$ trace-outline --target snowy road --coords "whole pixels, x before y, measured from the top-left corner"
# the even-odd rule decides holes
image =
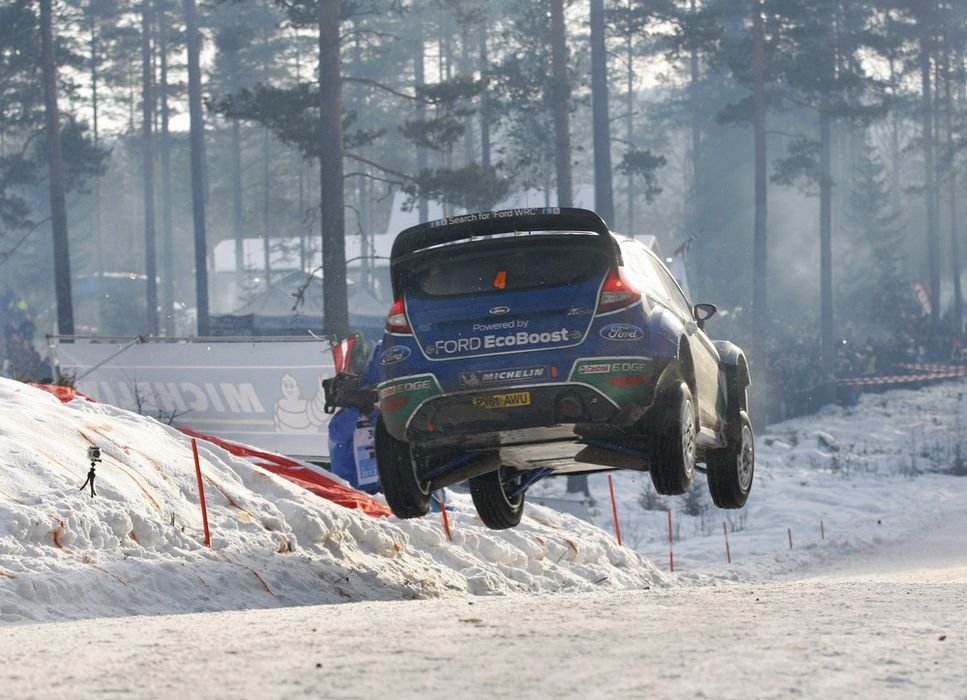
[[[238,698],[329,697],[333,698],[510,696],[536,698],[640,697],[677,698],[896,697],[967,698],[967,511],[921,537],[777,580],[596,594],[507,596],[369,603],[208,614],[94,620],[7,627],[0,686],[8,698],[102,698],[106,696]]]

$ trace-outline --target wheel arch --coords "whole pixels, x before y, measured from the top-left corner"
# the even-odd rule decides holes
[[[720,365],[726,377],[727,402],[730,406],[737,405],[738,410],[748,410],[746,389],[751,385],[751,378],[747,358],[741,348],[729,341],[720,341],[713,341],[720,358]]]

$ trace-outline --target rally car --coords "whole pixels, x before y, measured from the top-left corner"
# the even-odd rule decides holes
[[[490,529],[510,528],[520,521],[527,489],[543,477],[616,469],[648,470],[657,493],[682,495],[689,487],[699,462],[704,464],[712,500],[719,508],[742,508],[751,489],[754,467],[754,438],[747,405],[749,371],[744,352],[731,342],[710,340],[702,328],[717,308],[709,303],[692,306],[662,261],[640,242],[613,234],[595,212],[568,208],[529,208],[466,214],[414,226],[400,233],[393,244],[390,269],[394,299],[377,356],[375,453],[385,499],[399,518],[424,516],[434,490],[467,480],[479,517]]]

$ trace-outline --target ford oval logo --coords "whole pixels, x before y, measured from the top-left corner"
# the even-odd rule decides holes
[[[639,340],[644,337],[644,331],[640,327],[630,324],[619,323],[608,325],[601,329],[600,336],[608,340],[623,341]]]
[[[503,315],[508,313],[511,311],[509,307],[505,306],[495,306],[489,310],[489,315]]]
[[[381,354],[379,359],[379,363],[384,366],[398,363],[403,361],[410,357],[411,351],[407,346],[396,345],[390,347]]]

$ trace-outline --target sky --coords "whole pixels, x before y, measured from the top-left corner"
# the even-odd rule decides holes
[[[755,482],[746,508],[727,512],[710,506],[703,476],[696,477],[694,502],[702,514],[686,515],[686,497],[650,498],[671,511],[673,540],[669,557],[668,510],[647,510],[639,503],[650,490],[648,474],[624,471],[612,475],[623,546],[617,543],[606,474],[590,477],[594,504],[565,503],[564,480],[548,479],[532,489],[522,525],[504,532],[489,531],[478,521],[468,494],[447,490],[449,539],[440,512],[417,520],[376,517],[337,505],[208,442],[197,443],[206,491],[212,547],[205,547],[190,438],[152,418],[80,399],[64,404],[50,394],[19,382],[0,378],[0,626],[112,617],[446,597],[656,589],[775,578],[818,562],[845,557],[930,528],[967,497],[967,478],[945,475],[964,446],[967,415],[966,380],[949,382],[922,389],[863,395],[859,407],[828,407],[818,414],[772,425],[759,436]],[[96,466],[96,498],[81,488],[88,470],[87,447],[98,444],[103,461]]]

